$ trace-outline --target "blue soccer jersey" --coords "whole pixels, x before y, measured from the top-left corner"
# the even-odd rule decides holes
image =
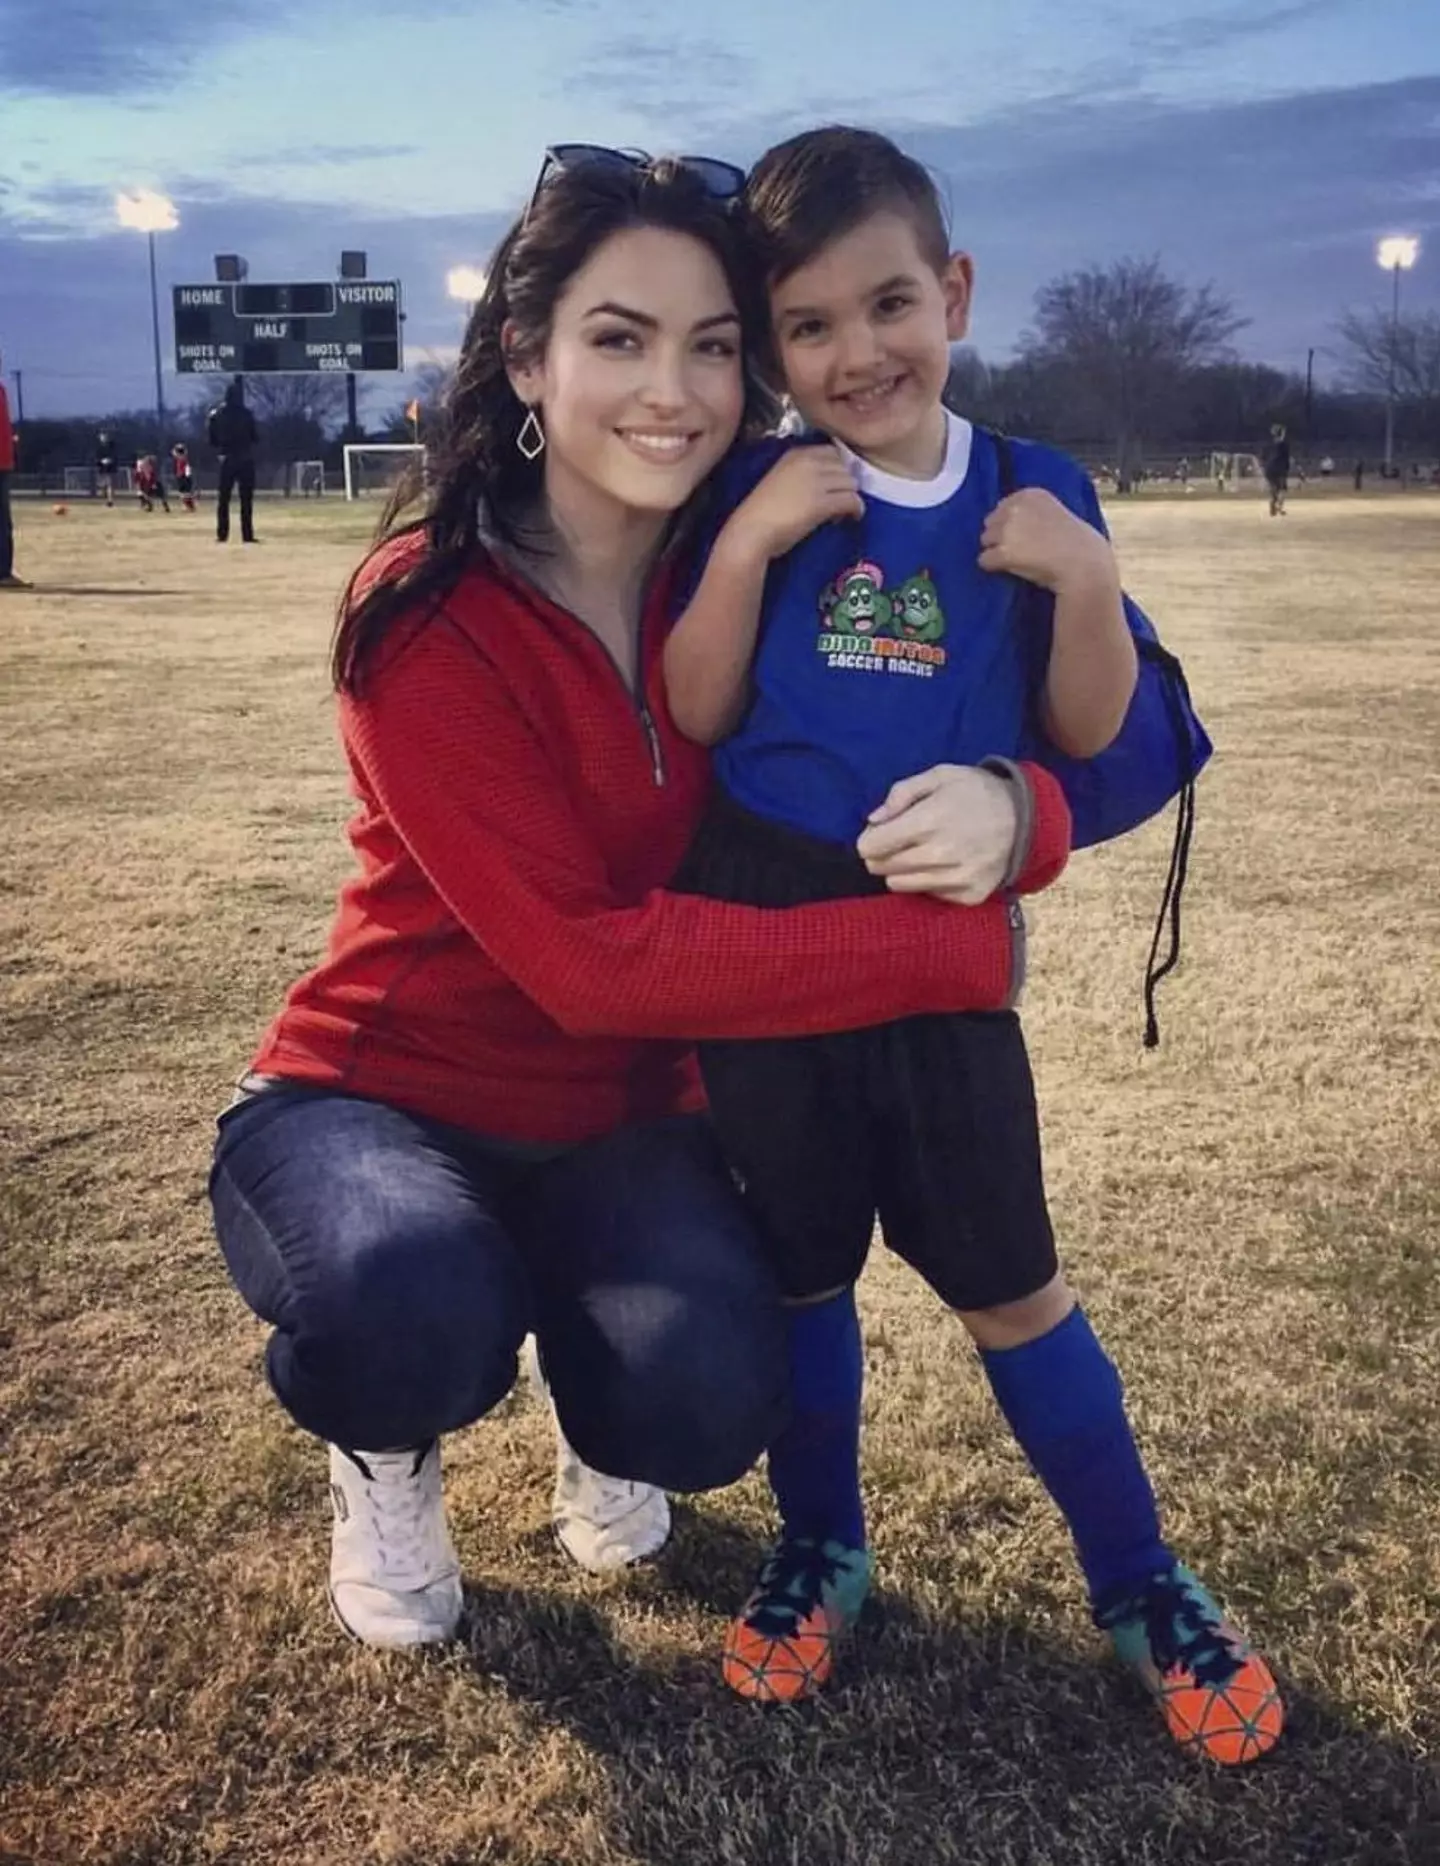
[[[1001,495],[994,442],[949,414],[946,455],[938,476],[923,482],[893,476],[849,455],[864,501],[863,519],[823,525],[773,566],[767,580],[748,713],[714,755],[718,779],[736,803],[762,817],[827,840],[851,844],[895,781],[939,763],[977,764],[987,756],[1018,756],[1042,677],[1033,606],[1018,604],[1015,581],[978,569],[981,527]],[[1103,532],[1098,502],[1085,472],[1067,456],[1035,444],[1015,443],[1026,485],[1041,485]],[[720,523],[782,451],[774,442],[741,453],[726,471]]]

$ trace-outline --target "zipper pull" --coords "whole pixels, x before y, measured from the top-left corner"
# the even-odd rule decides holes
[[[666,780],[662,750],[658,731],[648,706],[642,702],[640,706],[640,716],[650,750],[654,783],[657,787],[664,788]]]

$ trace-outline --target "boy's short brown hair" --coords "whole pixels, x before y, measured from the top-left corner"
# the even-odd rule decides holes
[[[779,284],[877,212],[896,211],[912,219],[924,255],[939,274],[950,256],[950,234],[937,185],[927,169],[878,132],[836,125],[804,132],[769,150],[752,168],[745,191],[745,206],[752,238],[768,285]]]

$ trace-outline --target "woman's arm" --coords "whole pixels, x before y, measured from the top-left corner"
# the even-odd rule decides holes
[[[772,912],[655,890],[638,903],[617,902],[603,858],[572,813],[550,758],[495,670],[460,631],[438,616],[415,647],[392,660],[364,698],[342,700],[342,723],[351,756],[371,793],[449,910],[505,974],[569,1034],[698,1038],[798,1034],[858,1027],[925,1011],[997,1008],[1008,1001],[1014,981],[1013,929],[1003,900],[959,911],[933,901],[881,897]],[[1033,780],[1038,822],[1050,840],[1068,840],[1068,811],[1054,782],[1038,772]]]

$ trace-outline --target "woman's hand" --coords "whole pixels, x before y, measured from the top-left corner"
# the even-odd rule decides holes
[[[870,819],[856,846],[870,873],[884,878],[891,891],[932,894],[953,904],[976,905],[988,899],[1005,880],[1021,819],[1012,784],[996,773],[976,767],[941,764],[897,783]]]

